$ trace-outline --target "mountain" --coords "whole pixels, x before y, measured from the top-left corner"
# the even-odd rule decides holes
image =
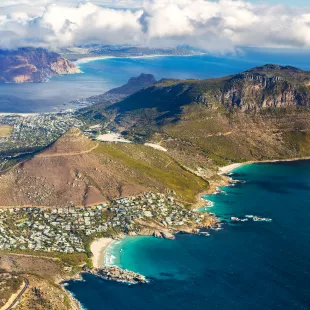
[[[56,53],[50,52],[42,48],[20,48],[16,50],[0,50],[0,82],[5,83],[41,82],[45,81],[54,76],[62,74],[69,74],[80,73],[80,71],[73,63]]]
[[[242,73],[227,77],[217,79],[199,80],[163,80],[152,87],[137,93],[125,100],[109,108],[123,113],[138,109],[148,108],[150,109],[155,108],[159,111],[177,112],[183,106],[193,103],[193,102],[203,104],[211,108],[216,108],[221,107],[230,110],[252,111],[267,108],[297,106],[310,106],[310,72],[306,72],[292,67],[284,67],[273,65],[267,65],[263,67],[258,67]]]
[[[154,76],[150,74],[143,74],[143,73],[139,75],[141,76],[130,78],[126,84],[120,87],[112,89],[105,94],[117,94],[130,95],[142,89],[151,85],[153,85],[157,82]]]
[[[197,194],[209,188],[207,182],[185,170],[166,153],[140,144],[124,144],[102,143],[89,140],[77,129],[72,129],[44,151],[35,155],[34,157],[19,164],[0,176],[0,206],[66,206],[72,204],[79,206],[105,202],[121,197],[132,196],[147,192],[156,192],[169,193],[173,190],[182,201],[190,203],[195,202]]]
[[[142,89],[150,86],[156,84],[156,80],[154,76],[150,74],[146,74],[142,73],[137,77],[133,77],[129,79],[127,83],[119,87],[113,89],[103,94],[87,98],[83,101],[92,106],[81,110],[77,113],[81,116],[83,115],[84,122],[91,119],[96,120],[101,119],[104,117],[101,113],[102,109],[111,105],[137,92]],[[80,102],[76,102],[77,105]]]
[[[207,178],[212,174],[209,168],[213,165],[223,165],[234,162],[281,159],[310,156],[310,73],[293,67],[273,65],[260,66],[242,73],[217,79],[199,80],[163,80],[128,97],[121,101],[106,107],[97,106],[97,112],[102,114],[101,120],[109,127],[121,131],[134,141],[158,143],[167,149],[170,155],[187,169]]]
[[[203,53],[204,51],[200,49],[193,48],[189,46],[180,46],[173,48],[150,48],[146,46],[140,46],[118,45],[108,45],[93,44],[89,45],[85,45],[67,48],[62,50],[62,54],[70,59],[75,60],[86,57],[103,56],[126,57],[136,57],[148,55],[179,55],[177,56],[186,55],[195,55]]]

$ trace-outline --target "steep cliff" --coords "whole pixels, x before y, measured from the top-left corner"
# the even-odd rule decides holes
[[[71,74],[80,73],[80,71],[73,63],[56,53],[50,52],[45,49],[39,48],[21,48],[17,50],[0,50],[0,82],[5,83],[41,82],[45,81],[54,76],[62,74]]]

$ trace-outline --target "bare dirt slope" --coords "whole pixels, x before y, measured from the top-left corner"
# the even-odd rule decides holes
[[[78,130],[71,130],[50,147],[30,160],[18,165],[6,173],[0,176],[0,206],[61,206],[72,204],[80,206],[99,203],[123,196],[129,196],[148,191],[170,192],[175,191],[184,201],[193,202],[197,193],[208,189],[208,183],[200,178],[186,171],[165,153],[142,145],[132,145],[101,143],[91,141]]]

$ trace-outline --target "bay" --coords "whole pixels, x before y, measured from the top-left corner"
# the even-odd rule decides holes
[[[158,239],[151,237],[128,237],[112,248],[110,254],[115,256],[115,262],[118,266],[141,273],[149,277],[151,283],[143,285],[129,285],[106,281],[92,276],[85,276],[83,281],[70,281],[67,288],[88,310],[103,309],[232,309],[240,310],[257,309],[297,309],[309,309],[310,284],[310,161],[297,161],[293,162],[254,164],[243,166],[234,171],[233,178],[243,181],[231,187],[224,187],[221,193],[206,197],[215,203],[208,211],[214,212],[226,223],[223,230],[211,232],[211,236],[178,235],[175,241]],[[230,216],[236,216],[243,218],[246,214],[272,218],[272,222],[230,222]]]

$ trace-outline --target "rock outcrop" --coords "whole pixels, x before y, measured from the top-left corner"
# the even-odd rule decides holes
[[[73,74],[81,72],[73,63],[56,53],[50,52],[42,48],[22,48],[15,50],[0,50],[0,83],[12,83],[35,82],[44,82],[54,76],[64,74]]]
[[[100,277],[106,280],[110,280],[120,282],[128,283],[130,284],[147,283],[147,282],[146,278],[142,275],[131,271],[125,270],[115,266],[111,267],[105,267],[98,269],[96,269],[89,271],[90,273]]]
[[[175,238],[175,236],[171,233],[167,231],[161,231],[155,230],[153,234],[154,237],[156,238],[160,238],[174,240]]]

